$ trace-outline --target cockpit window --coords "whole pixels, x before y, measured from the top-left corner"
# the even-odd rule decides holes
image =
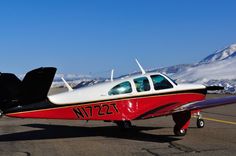
[[[157,90],[165,89],[172,88],[173,88],[172,84],[164,77],[160,75],[154,75],[152,76],[151,77],[154,85],[154,89]]]
[[[110,95],[116,95],[130,93],[132,92],[132,88],[130,82],[126,81],[126,82],[121,83],[112,88],[108,93]]]
[[[147,77],[142,77],[134,79],[134,81],[136,88],[137,92],[142,92],[151,90],[150,89],[150,85],[148,80]]]

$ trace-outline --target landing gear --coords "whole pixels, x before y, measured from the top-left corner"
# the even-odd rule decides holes
[[[202,119],[197,119],[197,127],[199,128],[203,128],[205,124],[204,120]]]
[[[174,129],[173,130],[175,135],[178,136],[185,136],[187,134],[187,130],[189,126],[191,116],[191,112],[187,111],[183,112],[180,112],[172,114],[172,117],[175,123]]]
[[[185,136],[187,133],[187,129],[181,129],[177,127],[179,126],[175,125],[174,128],[174,134],[177,136]]]
[[[132,126],[131,121],[117,121],[115,122],[120,129],[124,129],[123,130],[132,128]]]
[[[197,114],[197,124],[196,122],[197,128],[203,128],[205,125],[205,123],[203,119],[202,120],[202,116],[199,111]]]

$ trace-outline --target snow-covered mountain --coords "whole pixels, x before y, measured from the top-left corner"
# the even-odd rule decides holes
[[[190,66],[184,70],[183,70],[172,75],[173,78],[177,80],[177,82],[184,83],[199,83],[207,85],[219,85],[225,87],[225,91],[232,93],[236,93],[236,44],[233,44],[208,56],[198,63],[194,65]]]
[[[179,83],[198,83],[212,86],[213,85],[221,86],[225,87],[226,92],[232,93],[236,93],[236,44],[233,44],[221,50],[219,50],[205,58],[198,63],[192,64],[186,64],[176,65],[168,67],[148,70],[148,72],[160,72],[169,75]],[[91,76],[87,75],[69,74],[57,74],[54,82],[52,87],[64,86],[63,82],[60,79],[60,77],[64,77],[72,86],[78,88],[106,81],[106,78],[95,78]],[[133,73],[125,75],[120,76],[119,78],[136,74],[139,72],[133,72]]]
[[[234,57],[236,56],[236,44],[234,44],[230,45],[231,46],[225,48],[225,49],[217,51],[214,53],[206,57],[206,58],[199,62],[200,64],[207,63],[211,63],[217,61],[219,61]]]
[[[228,80],[236,79],[236,58],[228,58],[230,59],[226,59],[205,64],[201,64],[194,66],[190,67],[183,71],[175,74],[174,77],[181,82],[195,82],[204,83],[210,80],[215,80],[230,79]]]

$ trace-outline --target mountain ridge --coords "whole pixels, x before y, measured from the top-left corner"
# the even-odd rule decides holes
[[[199,83],[210,86],[215,85],[221,86],[225,87],[225,92],[230,93],[236,93],[236,74],[233,73],[236,73],[236,44],[233,44],[221,50],[219,50],[209,55],[197,63],[191,64],[180,64],[162,68],[158,68],[145,71],[150,72],[158,72],[166,74],[174,79],[179,83]],[[77,88],[83,87],[89,85],[91,85],[108,80],[110,78],[95,78],[91,76],[82,76],[78,74],[71,74],[67,75],[60,74],[62,75],[57,75],[55,79],[54,86],[64,85],[60,80],[60,76],[63,76],[73,86]],[[117,78],[121,78],[137,74],[140,72],[135,72],[120,76]]]
[[[227,47],[222,50],[217,51],[214,53],[208,56],[199,62],[200,64],[205,63],[209,63],[217,61],[219,61],[234,57],[236,56],[236,44],[233,44]]]

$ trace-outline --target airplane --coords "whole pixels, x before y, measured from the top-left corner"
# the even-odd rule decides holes
[[[214,99],[205,99],[208,90],[219,90],[224,88],[217,86],[206,86],[198,84],[178,84],[166,75],[156,72],[147,73],[136,59],[136,61],[142,73],[140,74],[118,79],[113,79],[114,70],[112,72],[110,81],[100,83],[90,86],[77,89],[74,89],[62,78],[68,91],[52,95],[48,95],[48,93],[54,78],[57,69],[53,67],[42,67],[31,71],[26,74],[22,81],[15,75],[11,73],[0,73],[0,114],[10,117],[23,118],[63,119],[74,120],[102,120],[116,123],[121,129],[128,129],[132,127],[131,121],[136,120],[142,120],[151,118],[171,115],[175,123],[173,131],[176,136],[185,136],[189,126],[191,116],[197,115],[197,127],[202,128],[206,125],[200,114],[202,109],[236,103],[236,96],[232,96]]]

